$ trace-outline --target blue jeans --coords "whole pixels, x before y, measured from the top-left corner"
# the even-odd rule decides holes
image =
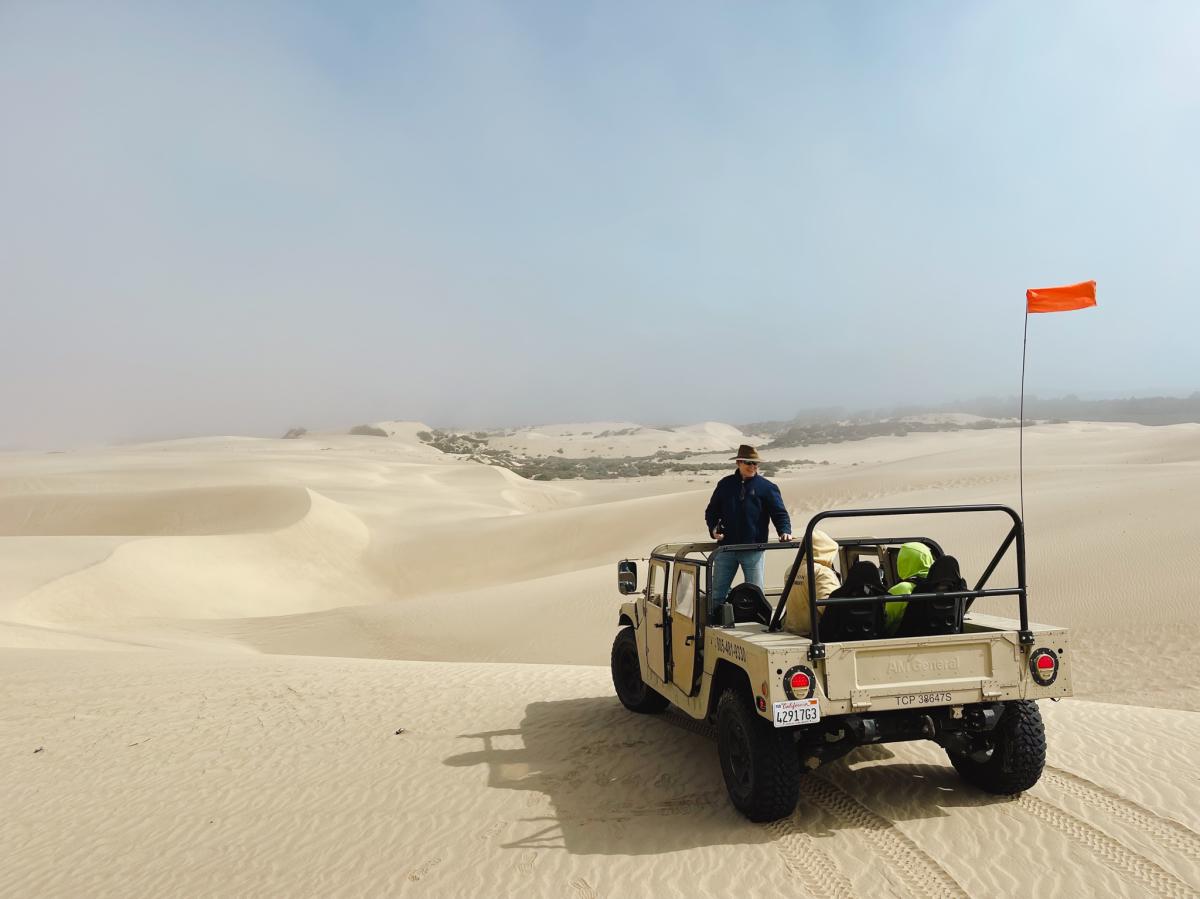
[[[715,613],[726,600],[738,568],[741,568],[745,582],[755,584],[761,588],[764,588],[764,551],[745,551],[719,552],[713,562],[713,581],[710,605],[711,611]]]

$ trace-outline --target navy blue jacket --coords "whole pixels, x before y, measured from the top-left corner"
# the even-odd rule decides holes
[[[744,480],[740,473],[736,472],[718,482],[704,514],[710,535],[719,524],[723,534],[722,545],[761,543],[768,542],[768,521],[773,521],[779,535],[791,532],[791,522],[778,487],[760,475]]]

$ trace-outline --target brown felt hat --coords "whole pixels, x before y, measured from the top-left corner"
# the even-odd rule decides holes
[[[761,461],[758,453],[756,449],[749,445],[744,444],[739,446],[738,453],[732,460],[737,461],[750,461],[757,462]]]

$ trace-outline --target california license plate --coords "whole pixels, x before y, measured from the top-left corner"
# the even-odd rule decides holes
[[[774,727],[782,727],[818,723],[821,717],[819,701],[816,697],[808,699],[779,702],[774,703]]]

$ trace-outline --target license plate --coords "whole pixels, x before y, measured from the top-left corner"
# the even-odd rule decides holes
[[[896,699],[897,706],[906,707],[915,705],[948,704],[952,703],[952,693],[944,691],[900,695]]]
[[[784,727],[788,726],[810,724],[819,722],[821,717],[819,702],[817,698],[803,699],[774,703],[774,727]]]

